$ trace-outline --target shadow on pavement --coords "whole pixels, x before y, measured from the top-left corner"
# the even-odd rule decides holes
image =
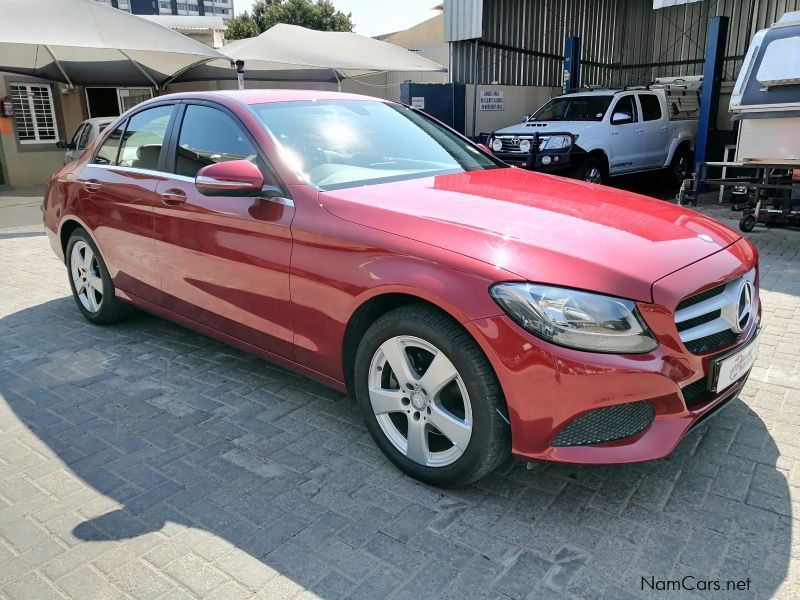
[[[791,552],[792,517],[787,482],[776,466],[780,454],[763,421],[739,399],[716,418],[692,432],[667,459],[645,464],[597,468],[541,464],[530,470],[514,460],[475,485],[457,491],[426,487],[399,474],[372,445],[351,399],[159,319],[142,314],[119,326],[100,328],[83,322],[71,299],[63,297],[0,319],[0,393],[16,414],[84,483],[122,506],[75,526],[73,535],[87,542],[130,539],[174,523],[208,530],[324,598],[352,595],[378,599],[399,588],[415,597],[465,597],[492,590],[515,599],[559,589],[579,598],[643,596],[641,578],[670,579],[751,579],[751,591],[734,597],[771,597],[787,574]]]

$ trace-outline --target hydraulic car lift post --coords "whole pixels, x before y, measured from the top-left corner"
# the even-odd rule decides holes
[[[581,48],[580,43],[580,38],[575,36],[566,37],[565,43],[564,56],[563,90],[564,94],[576,92],[580,89]]]
[[[727,16],[715,16],[710,19],[708,29],[706,45],[706,52],[701,93],[698,124],[695,145],[695,172],[699,168],[698,165],[707,161],[710,135],[716,128],[722,73],[729,20]]]

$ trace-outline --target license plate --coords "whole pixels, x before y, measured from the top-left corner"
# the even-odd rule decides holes
[[[746,374],[754,364],[757,357],[759,342],[758,331],[755,336],[744,346],[730,354],[713,362],[712,371],[712,383],[711,388],[714,393],[719,392],[727,388]]]

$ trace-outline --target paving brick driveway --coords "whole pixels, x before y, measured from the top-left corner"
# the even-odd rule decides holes
[[[765,325],[759,361],[741,397],[715,419],[691,433],[669,458],[649,464],[601,468],[506,463],[497,473],[466,489],[442,492],[404,477],[383,458],[369,439],[352,400],[199,335],[144,314],[113,328],[94,327],[82,319],[69,296],[65,270],[51,253],[38,221],[38,195],[34,191],[0,194],[0,597],[10,598],[242,598],[246,597],[469,598],[621,598],[641,596],[641,577],[750,580],[750,592],[658,592],[663,598],[738,597],[800,598],[798,526],[800,486],[800,232],[758,230],[752,234],[762,253]]]

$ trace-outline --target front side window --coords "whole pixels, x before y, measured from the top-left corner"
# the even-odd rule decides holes
[[[633,95],[629,95],[621,98],[617,103],[612,114],[612,120],[616,117],[624,115],[625,118],[633,122],[637,121],[637,113]]]
[[[531,116],[530,120],[537,121],[601,121],[612,100],[612,96],[597,95],[595,96],[585,96],[563,97],[552,99],[544,105]]]
[[[103,142],[96,154],[92,162],[101,165],[113,165],[117,164],[117,158],[121,139],[122,139],[124,128],[124,122],[110,133]]]
[[[162,147],[163,146],[173,109],[173,105],[166,105],[144,110],[132,116],[129,120],[123,138],[118,161],[119,166],[130,167],[157,171]]]
[[[324,191],[391,180],[416,178],[442,174],[489,169],[504,166],[456,134],[421,114],[404,106],[380,101],[360,100],[318,100],[265,103],[251,106],[279,146],[283,160],[303,176],[308,183]]]
[[[243,159],[256,163],[257,151],[240,126],[228,115],[217,109],[200,105],[189,105],[186,109],[179,135],[175,170],[177,174],[193,178],[201,168],[216,163]]]
[[[82,124],[75,133],[70,143],[77,149],[81,149],[80,143],[82,138],[86,135],[86,131],[91,126],[87,124]]]
[[[77,143],[77,149],[82,150],[86,147],[90,140],[90,134],[91,136],[93,126],[87,123],[84,127],[80,137]]]
[[[658,98],[652,94],[643,94],[639,96],[642,112],[643,121],[659,120],[662,116],[661,105]]]

